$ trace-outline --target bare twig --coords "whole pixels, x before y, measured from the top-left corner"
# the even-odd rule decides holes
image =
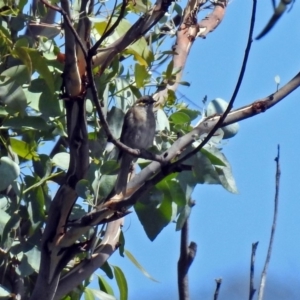
[[[115,3],[111,17],[108,22],[103,34],[100,39],[96,42],[90,50],[89,53],[90,59],[96,54],[97,50],[102,43],[117,27],[121,21],[124,16],[127,3],[127,0],[123,0],[122,7],[121,5],[120,13],[117,19],[111,27],[109,28],[116,6],[117,2],[116,0]]]
[[[177,270],[178,274],[178,283],[179,299],[182,300],[188,300],[189,298],[188,274],[188,271],[196,255],[197,249],[197,245],[195,242],[191,242],[189,246],[188,245],[188,241],[189,219],[187,218],[181,230],[180,252],[180,256],[178,262]]]
[[[273,223],[272,225],[271,234],[269,244],[268,251],[265,263],[262,274],[261,279],[258,295],[258,300],[262,300],[263,298],[266,281],[267,271],[268,267],[271,257],[272,249],[274,238],[276,227],[278,211],[279,191],[280,183],[280,179],[281,173],[279,160],[280,158],[280,147],[278,144],[278,148],[277,157],[275,158],[276,166],[276,180],[275,178],[276,184],[275,192],[274,207]]]
[[[253,33],[255,21],[256,7],[257,0],[253,0],[252,14],[251,18],[249,34],[247,44],[243,61],[241,69],[237,83],[230,101],[225,111],[216,124],[200,144],[200,145],[183,157],[178,161],[175,163],[178,164],[185,162],[183,161],[185,160],[197,153],[201,149],[202,149],[214,134],[217,130],[217,129],[221,127],[223,122],[226,118],[233,106],[233,104],[235,100],[239,90],[243,79],[247,64],[249,55],[250,54],[251,46],[253,39]]]
[[[219,279],[215,279],[216,285],[216,287],[214,295],[214,300],[217,300],[218,298],[219,293],[222,281],[222,278],[217,278]]]
[[[256,291],[256,289],[254,287],[254,275],[255,259],[255,255],[258,244],[258,242],[252,244],[251,258],[250,267],[250,279],[249,296],[249,300],[252,300],[254,295]]]

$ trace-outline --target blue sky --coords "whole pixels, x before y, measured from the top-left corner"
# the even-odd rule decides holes
[[[278,143],[281,147],[281,179],[278,220],[272,256],[268,272],[265,300],[300,299],[300,198],[299,189],[300,175],[298,115],[297,106],[300,96],[300,89],[295,92],[269,111],[240,123],[240,132],[224,146],[224,153],[230,161],[239,191],[238,195],[230,194],[219,186],[198,185],[193,195],[197,205],[193,208],[190,223],[190,239],[198,244],[198,252],[189,272],[191,299],[212,299],[215,287],[215,278],[223,278],[219,300],[248,299],[249,266],[252,243],[259,241],[256,257],[255,272],[255,287],[257,288],[267,251],[273,214],[275,186],[275,159]],[[209,100],[219,97],[229,101],[235,86],[243,57],[248,34],[252,1],[235,0],[230,3],[224,20],[218,28],[204,40],[198,39],[193,47],[182,79],[191,83],[191,88],[180,88],[180,91],[195,103],[202,107],[202,98],[207,95]],[[121,267],[128,281],[130,300],[145,299],[169,300],[177,299],[177,263],[179,252],[179,233],[175,231],[175,224],[170,224],[152,243],[147,237],[135,214],[126,217],[124,229],[126,247],[144,267],[159,283],[153,282],[146,278],[127,258],[121,258],[117,252],[110,258],[109,263]],[[299,10],[300,4],[296,2],[291,12],[285,14],[272,31],[260,41],[254,41],[243,83],[235,103],[235,108],[251,103],[270,94],[276,90],[275,76],[279,74],[282,86],[299,72],[300,32]],[[255,35],[259,34],[272,14],[271,1],[258,1]],[[114,286],[114,281],[108,281]]]

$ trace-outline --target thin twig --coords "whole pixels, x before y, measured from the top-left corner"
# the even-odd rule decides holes
[[[215,279],[216,285],[216,287],[214,295],[214,300],[217,300],[218,298],[219,293],[222,281],[222,278],[217,278],[219,279]]]
[[[181,230],[180,252],[180,256],[178,262],[177,268],[178,276],[178,283],[179,299],[182,300],[188,300],[189,298],[188,274],[188,271],[196,255],[197,249],[197,245],[195,242],[191,242],[189,246],[188,245],[188,237],[189,223],[188,225],[189,218],[187,218]]]
[[[125,0],[123,0],[122,7],[121,5],[120,13],[116,21],[113,25],[109,28],[114,12],[116,7],[117,1],[115,1],[115,4],[112,13],[111,18],[110,18],[102,36],[101,37],[93,46],[90,50],[89,52],[89,56],[91,57],[95,55],[97,51],[97,50],[102,43],[117,27],[123,18],[124,16],[127,3],[127,1]]]
[[[274,238],[276,227],[278,211],[279,191],[280,183],[280,179],[281,173],[279,160],[280,158],[280,147],[278,144],[278,151],[276,159],[275,157],[276,167],[276,174],[275,178],[276,184],[275,192],[274,209],[273,222],[272,226],[271,233],[268,250],[266,259],[264,267],[262,274],[261,279],[258,296],[258,300],[262,300],[263,298],[266,280],[267,271],[268,267],[271,257],[272,249]]]
[[[227,108],[220,118],[216,124],[204,139],[201,143],[200,145],[176,162],[176,163],[180,164],[181,163],[185,160],[199,152],[199,150],[203,148],[203,146],[207,143],[217,130],[217,129],[221,127],[223,122],[226,118],[233,106],[233,104],[239,91],[244,75],[246,68],[250,52],[253,39],[253,33],[255,21],[256,8],[257,0],[253,0],[252,14],[251,17],[250,27],[248,39],[244,57],[240,73],[238,79],[237,83],[232,96]]]
[[[249,296],[249,300],[252,300],[254,295],[256,291],[256,289],[254,287],[254,275],[255,259],[255,255],[258,244],[258,242],[252,244],[251,258],[250,267],[250,281]]]

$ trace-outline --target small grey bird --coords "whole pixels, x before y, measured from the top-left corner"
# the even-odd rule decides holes
[[[155,118],[153,110],[153,103],[156,101],[150,96],[144,96],[139,99],[136,102],[127,112],[125,115],[121,134],[120,141],[131,148],[136,149],[146,149],[150,147],[153,143],[154,138],[155,134],[155,129],[156,125]],[[132,162],[136,160],[136,157],[122,151],[120,151],[118,159],[120,162],[120,168],[116,183],[114,191],[117,195],[121,193],[125,194],[126,190],[128,175]]]

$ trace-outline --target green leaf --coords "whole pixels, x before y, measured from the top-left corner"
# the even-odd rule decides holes
[[[196,179],[197,179],[198,183],[205,184],[203,183],[212,184],[220,184],[220,182],[219,177],[214,167],[210,161],[207,157],[200,153],[196,153],[198,154],[195,157],[194,163],[192,166],[193,171]]]
[[[106,175],[102,175],[99,182],[99,196],[100,194],[101,198],[105,198],[112,190],[115,184],[117,176]]]
[[[14,48],[13,53],[14,54],[23,62],[26,67],[26,73],[23,79],[24,81],[26,78],[26,81],[19,84],[27,83],[25,82],[30,82],[31,78],[31,75],[33,71],[31,58],[26,50],[26,48],[17,46],[17,47]]]
[[[35,246],[36,247],[32,247],[29,251],[25,252],[24,251],[24,255],[26,255],[27,259],[27,261],[30,266],[34,271],[38,273],[39,272],[40,264],[40,259],[41,253],[39,249]]]
[[[2,71],[1,75],[6,77],[10,79],[9,80],[15,81],[18,85],[22,86],[23,84],[31,82],[30,81],[31,75],[32,74],[28,72],[27,67],[28,66],[22,65],[17,65],[6,69],[3,73]]]
[[[149,74],[146,67],[142,65],[138,64],[135,64],[135,71],[134,73],[135,77],[136,87],[139,88],[143,87],[145,85],[145,81],[149,78]]]
[[[103,271],[104,271],[108,278],[113,279],[114,275],[113,277],[113,272],[111,267],[110,266],[107,261],[100,267]]]
[[[90,187],[90,185],[89,181],[85,179],[82,179],[78,181],[75,188],[77,195],[83,199],[87,199],[87,200],[91,199],[93,193]]]
[[[29,48],[23,48],[26,50],[30,57],[32,62],[33,68],[34,69],[44,78],[52,94],[55,92],[54,78],[48,67],[48,62],[37,50]]]
[[[1,222],[0,225],[1,245],[1,248],[8,249],[10,249],[13,243],[13,242],[17,235],[17,228],[19,227],[20,217],[17,212],[12,213],[14,214],[9,215],[5,212],[4,211],[0,211]]]
[[[181,81],[177,83],[184,86],[188,86],[189,88],[190,84],[190,83],[186,81]]]
[[[9,110],[12,110],[12,113],[18,112],[24,115],[27,104],[26,96],[23,90],[19,84],[15,81],[10,80],[1,84],[0,85],[0,103],[6,105]]]
[[[141,265],[135,258],[128,250],[125,250],[125,253],[126,255],[129,259],[146,277],[155,282],[159,282],[151,276]]]
[[[176,225],[176,231],[177,231],[181,230],[186,221],[189,217],[191,213],[191,209],[192,209],[190,204],[189,203],[184,206],[184,207],[181,211],[177,220]]]
[[[222,161],[220,157],[221,155],[221,153],[217,148],[213,147],[205,147],[207,148],[203,148],[200,150],[202,154],[204,154],[210,161],[213,165],[222,166],[226,166],[226,163]],[[216,154],[218,151],[218,157]]]
[[[119,267],[115,266],[113,266],[114,273],[116,280],[120,293],[120,300],[127,300],[128,298],[128,288],[126,279],[123,272],[122,271]]]
[[[108,160],[110,161],[106,161],[101,165],[100,169],[100,173],[104,175],[113,175],[117,174],[117,170],[118,171],[120,167],[118,162],[114,160]]]
[[[1,177],[0,184],[0,191],[2,191],[6,189],[13,181],[17,179],[20,173],[20,168],[18,164],[17,164],[12,160],[8,157],[4,157],[4,156],[0,158],[0,179]]]
[[[134,207],[138,217],[143,226],[146,233],[149,239],[153,241],[162,230],[165,227],[173,220],[175,219],[177,211],[177,205],[168,197],[164,197],[163,193],[159,189],[153,188],[149,194],[143,196],[140,200]],[[155,222],[152,221],[155,220]]]
[[[30,145],[29,144],[25,142],[14,138],[10,138],[9,140],[13,151],[21,157],[28,160],[32,160],[33,158],[37,158],[38,160],[38,156],[37,152],[33,151],[33,149],[30,149]]]
[[[232,172],[230,165],[226,165],[228,166],[222,168],[216,167],[216,170],[219,176],[220,181],[223,187],[230,192],[236,194],[238,193],[238,190]]]
[[[48,177],[51,173],[53,164],[49,156],[44,154],[40,154],[38,159],[35,159],[32,161],[33,165],[34,171],[40,178],[44,178]]]
[[[177,179],[171,179],[167,178],[165,178],[156,185],[156,188],[162,192],[163,192],[164,196],[164,197],[168,197],[169,201],[174,201],[177,205],[182,206],[186,204],[185,196],[178,181],[175,180]]]
[[[87,300],[95,300],[95,298],[92,291],[88,288],[85,288],[84,291],[84,299]]]
[[[25,117],[19,116],[15,116],[17,117],[12,117],[5,119],[3,123],[3,127],[5,127],[17,129],[29,129],[41,131],[51,131],[51,129],[55,129],[50,127],[43,118],[36,116],[23,116]]]
[[[28,204],[28,212],[31,220],[34,227],[34,229],[39,228],[40,224],[44,221],[45,217],[45,213],[44,209],[45,205],[45,196],[43,188],[39,185],[38,186],[34,188],[29,190],[25,195],[25,199]],[[27,176],[23,177],[27,187],[30,187],[35,185],[39,183],[40,179],[39,177],[35,178],[27,175]]]
[[[167,68],[165,73],[166,79],[170,79],[172,76],[174,65],[174,64],[173,60],[171,60],[167,67]]]
[[[192,121],[194,120],[200,115],[202,114],[200,112],[196,110],[192,110],[187,108],[183,108],[179,110],[181,111],[180,112],[187,114],[189,117],[191,122]]]
[[[94,297],[95,297],[100,300],[115,300],[117,299],[113,296],[106,293],[105,292],[94,289],[92,289],[86,288],[85,290],[87,289],[91,291]]]
[[[175,124],[181,124],[190,123],[191,119],[190,118],[186,113],[178,111],[178,112],[173,113],[170,117],[170,118],[173,122]]]
[[[113,290],[109,284],[107,282],[103,276],[98,276],[98,281],[99,289],[104,292],[108,294],[113,296],[114,295]]]

